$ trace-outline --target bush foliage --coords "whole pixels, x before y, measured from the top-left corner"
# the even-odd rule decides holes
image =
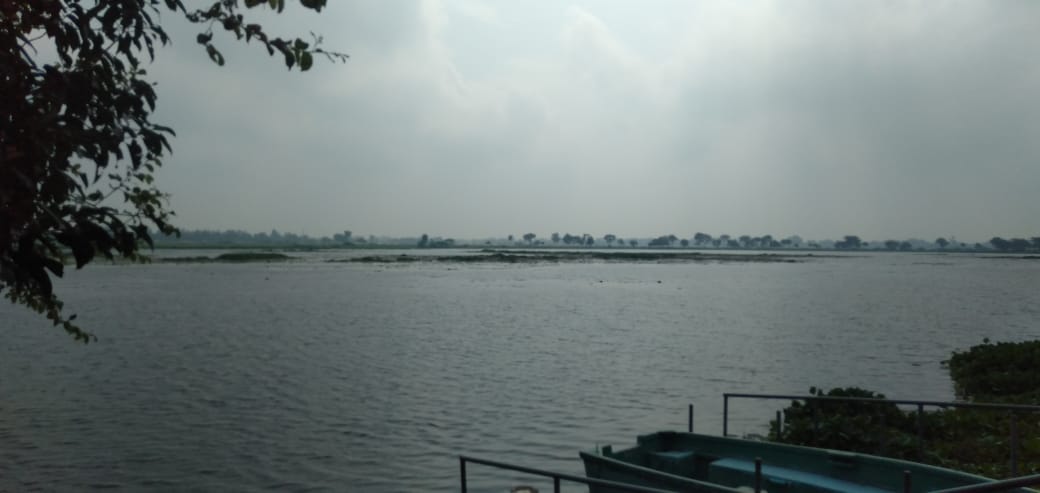
[[[810,395],[818,397],[848,397],[876,399],[880,402],[836,402],[823,399],[792,402],[783,412],[783,424],[771,420],[769,439],[794,444],[867,453],[926,463],[996,478],[1040,473],[1040,413],[1018,412],[1014,416],[1018,439],[1017,470],[1013,475],[1011,467],[1012,419],[1010,411],[957,408],[938,409],[925,407],[925,412],[919,416],[916,407],[901,408],[885,400],[884,394],[854,387],[828,390],[810,388]],[[987,341],[964,352],[955,352],[947,364],[960,396],[974,402],[1037,404],[1040,393],[1040,341],[991,344]]]

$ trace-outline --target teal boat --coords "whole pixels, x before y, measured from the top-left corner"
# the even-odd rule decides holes
[[[609,445],[593,453],[581,452],[587,477],[676,491],[730,493],[754,491],[756,479],[756,459],[760,459],[761,489],[769,493],[813,493],[836,492],[864,493],[899,492],[927,492],[992,482],[989,478],[933,466],[863,454],[775,443],[679,432],[660,432],[638,437],[636,447],[615,451]],[[590,493],[615,493],[616,489],[590,486]],[[1023,492],[1033,491],[1019,488],[1008,491]]]

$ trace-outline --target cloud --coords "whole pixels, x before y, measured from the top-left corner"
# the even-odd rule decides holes
[[[483,236],[528,231],[613,232],[624,236],[711,231],[832,236],[849,233],[868,237],[953,234],[969,237],[1030,234],[1030,184],[1038,181],[1040,105],[1031,93],[1040,81],[1040,64],[1032,53],[1040,32],[1035,3],[919,2],[645,2],[603,2],[535,2],[521,6],[481,2],[336,2],[320,16],[268,16],[277,32],[321,31],[328,47],[347,50],[353,58],[345,65],[322,64],[308,74],[287,73],[253,47],[229,46],[229,67],[212,68],[195,47],[181,42],[157,64],[162,112],[179,131],[175,154],[160,177],[187,227],[300,228],[315,234],[348,228],[372,233]]]

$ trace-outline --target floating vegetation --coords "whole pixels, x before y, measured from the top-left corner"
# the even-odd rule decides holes
[[[216,257],[197,256],[193,257],[175,257],[162,259],[163,262],[182,263],[199,263],[222,262],[236,263],[255,262],[286,261],[296,258],[281,253],[271,252],[235,252],[221,254]]]
[[[346,259],[330,260],[334,262],[398,263],[425,262],[486,263],[550,263],[599,261],[606,262],[647,262],[658,263],[675,262],[679,263],[694,262],[773,262],[792,263],[815,257],[811,254],[803,255],[773,254],[737,254],[690,252],[642,252],[620,251],[616,252],[602,251],[545,251],[485,249],[475,253],[466,255],[372,255]]]

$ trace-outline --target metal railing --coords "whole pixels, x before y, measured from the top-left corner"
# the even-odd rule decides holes
[[[1034,486],[1040,484],[1040,475],[1031,475],[1016,478],[1012,478],[994,482],[971,485],[937,491],[932,493],[982,493],[1002,491],[1006,491],[1015,488]]]
[[[1017,474],[1019,441],[1017,421],[1017,413],[1040,413],[1040,406],[1030,405],[919,400],[866,398],[862,397],[809,396],[799,395],[736,393],[723,393],[723,436],[728,436],[729,420],[729,399],[796,400],[811,402],[838,402],[883,405],[887,404],[916,406],[917,450],[919,460],[924,460],[924,431],[923,416],[925,407],[975,409],[993,411],[1009,411],[1009,426],[1010,470],[1012,475]],[[814,406],[812,415],[814,431],[818,430],[818,419],[817,406]],[[777,425],[778,435],[782,430],[781,411],[777,411]],[[689,413],[691,424],[693,412],[691,404]],[[884,422],[882,413],[882,427]]]
[[[459,459],[461,483],[461,493],[468,493],[467,463],[479,464],[496,468],[510,470],[553,479],[553,493],[560,493],[560,487],[563,480],[594,486],[607,487],[623,491],[642,493],[675,493],[670,490],[664,490],[631,484],[554,472],[528,467],[460,455]]]
[[[881,405],[890,404],[906,406],[916,406],[917,420],[917,444],[919,457],[923,457],[923,415],[925,407],[948,408],[961,408],[1010,412],[1010,422],[1011,474],[1017,474],[1017,464],[1018,434],[1016,413],[1040,413],[1040,406],[1028,405],[919,400],[866,398],[804,395],[734,393],[724,393],[723,426],[723,436],[729,436],[729,399],[752,399],[860,403]],[[561,481],[612,488],[621,491],[644,493],[673,493],[672,491],[619,482],[574,475],[460,455],[459,459],[461,492],[468,493],[467,463],[478,464],[495,468],[515,471],[553,479],[553,493],[560,493]],[[935,491],[931,493],[986,493],[1040,485],[1040,474]],[[692,433],[694,420],[694,405],[689,403],[688,410],[687,430]],[[756,458],[755,477],[756,493],[761,483],[761,461]],[[909,471],[905,471],[903,491],[909,493],[912,480]],[[782,433],[781,411],[777,411],[777,430]],[[813,407],[814,430],[818,429],[817,414]]]
[[[549,478],[553,479],[553,493],[560,493],[561,481],[564,480],[592,486],[599,486],[612,488],[617,490],[640,493],[676,493],[676,490],[664,490],[631,484],[554,472],[533,468],[459,455],[460,466],[461,492],[468,493],[467,463],[479,464],[500,469],[505,469]],[[1031,486],[1040,485],[1040,475],[1033,475],[986,483],[976,484],[942,490],[937,490],[930,493],[983,493],[996,492]],[[756,458],[755,463],[753,489],[754,493],[761,493],[763,480],[763,466],[761,458]],[[904,471],[904,475],[902,493],[908,493],[912,492],[912,479],[910,471]]]

